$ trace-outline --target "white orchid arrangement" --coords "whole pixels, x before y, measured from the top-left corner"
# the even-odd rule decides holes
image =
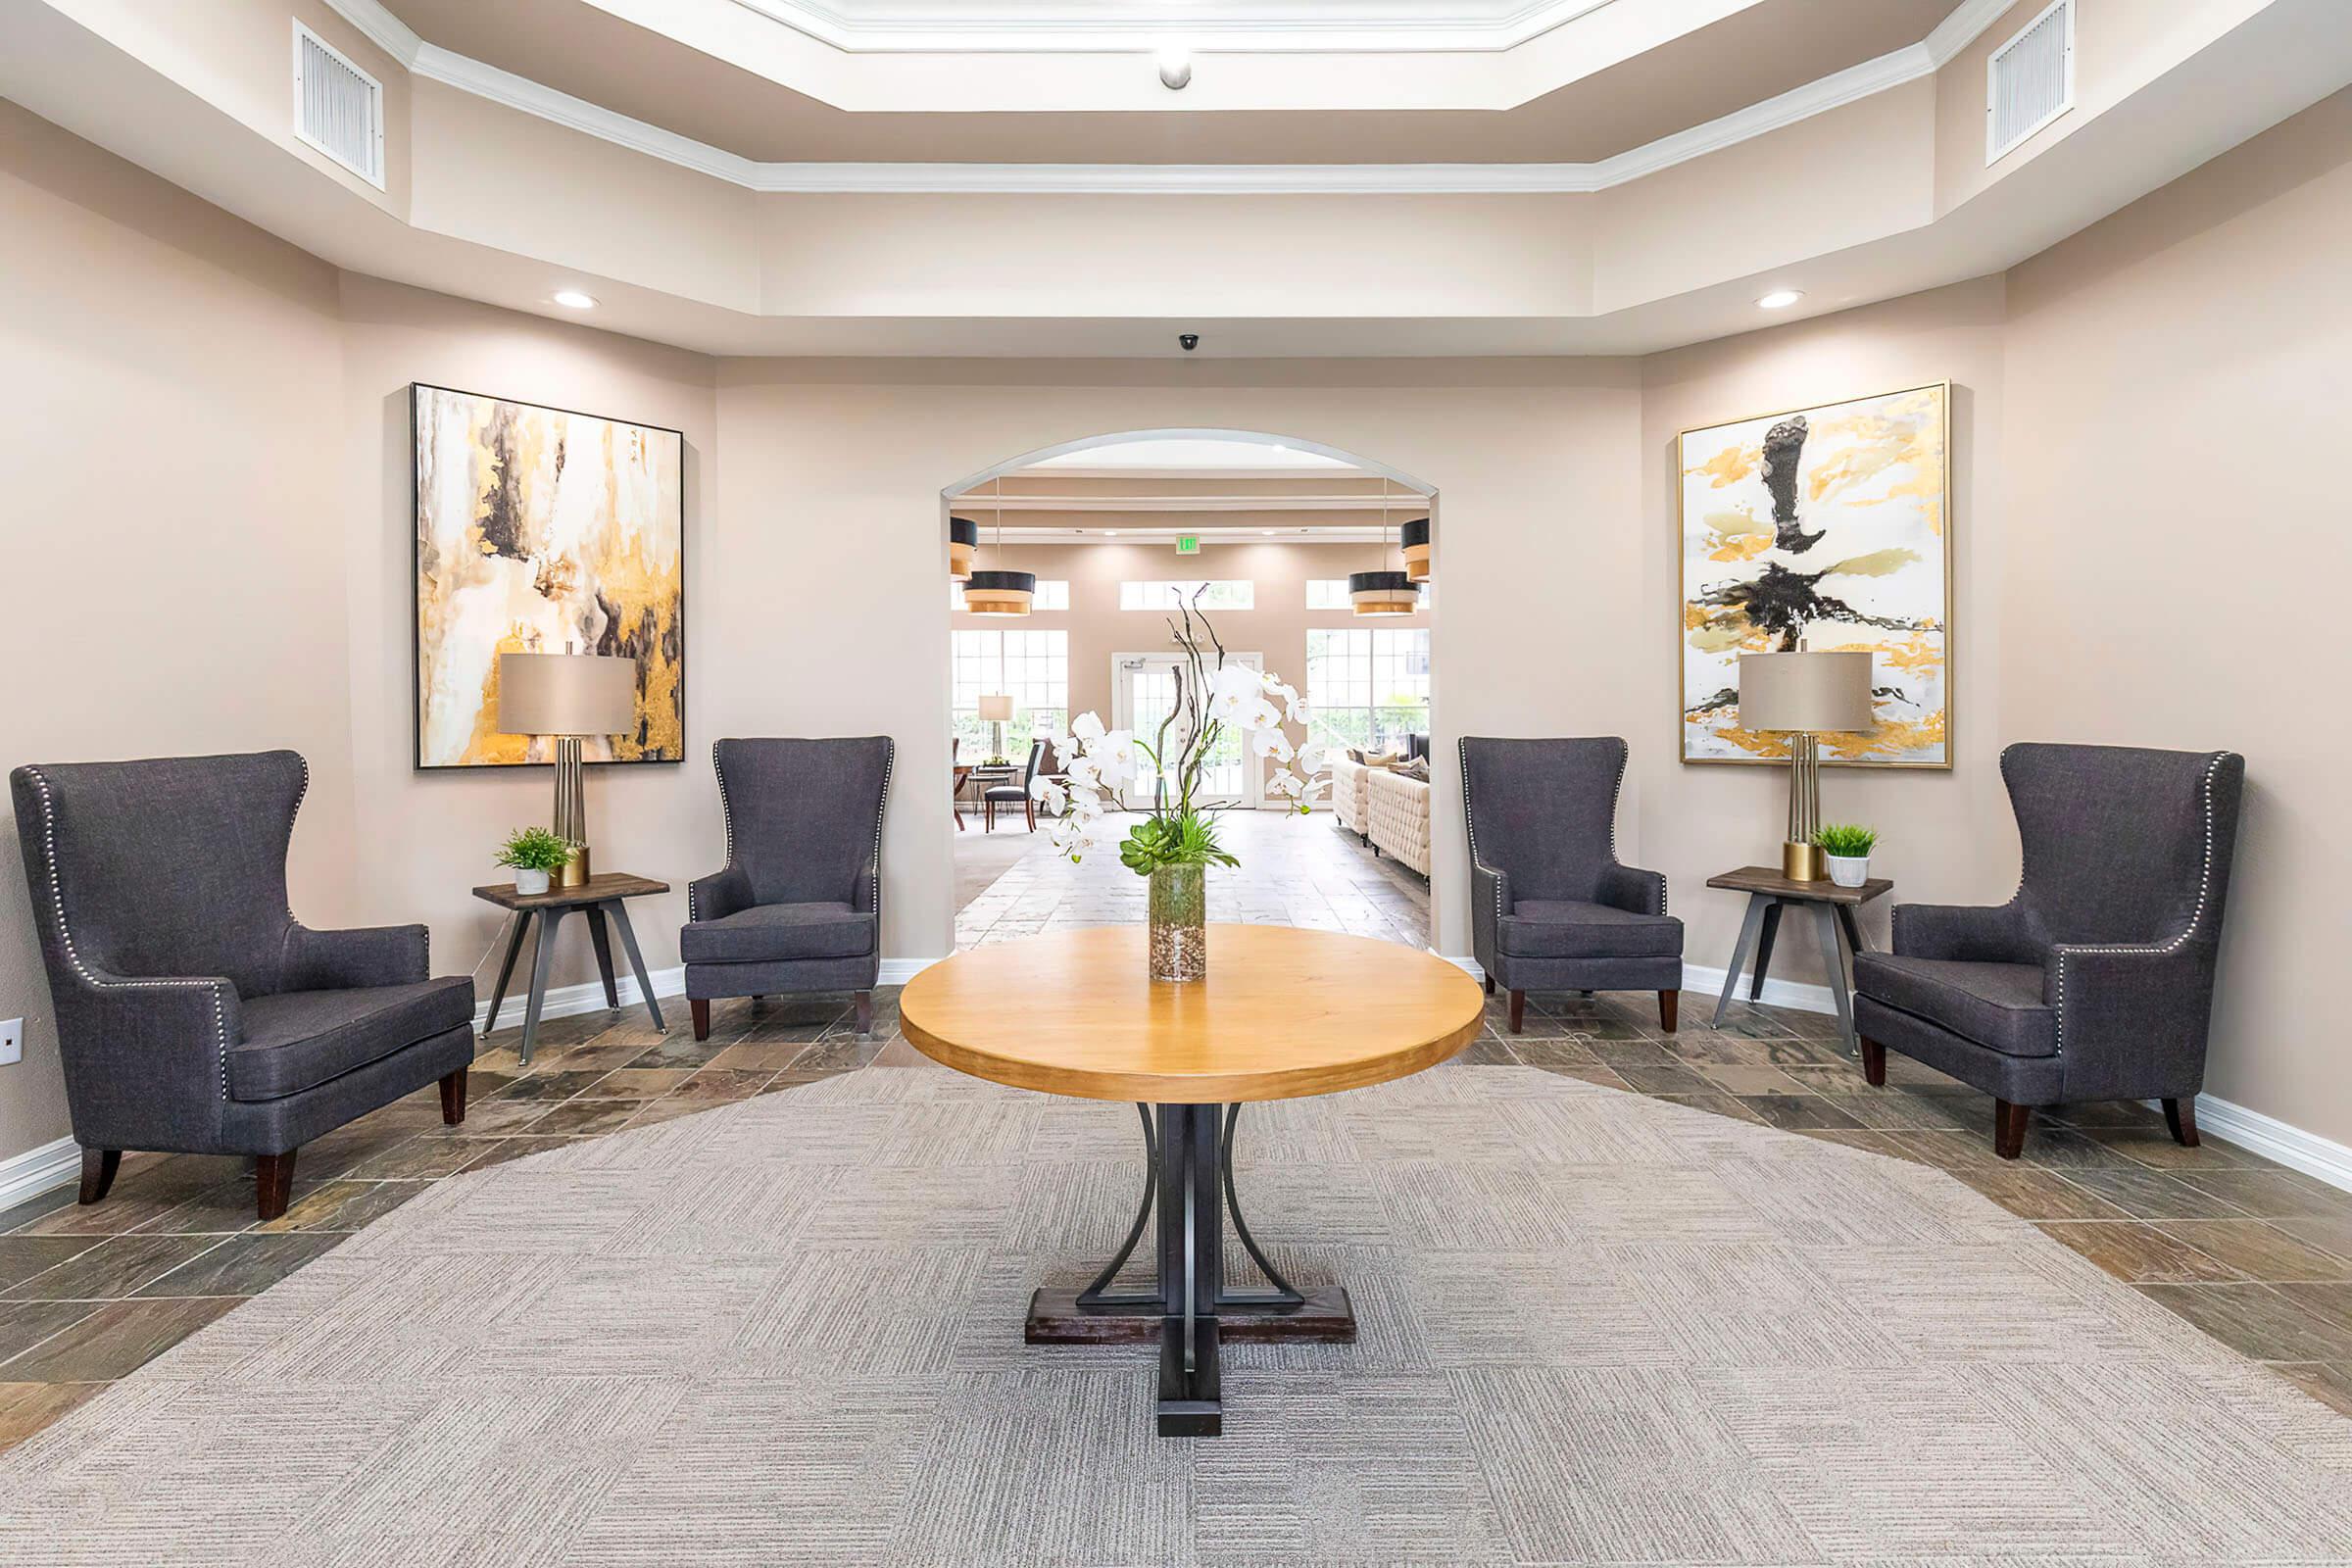
[[[1199,589],[1168,624],[1185,662],[1175,672],[1175,702],[1150,743],[1124,730],[1107,729],[1096,712],[1081,713],[1066,735],[1048,738],[1064,768],[1061,778],[1032,777],[1028,792],[1051,819],[1054,845],[1075,862],[1095,844],[1108,797],[1140,778],[1168,775],[1174,798],[1157,797],[1151,811],[1118,846],[1121,862],[1142,875],[1171,864],[1239,864],[1217,842],[1215,824],[1221,809],[1194,804],[1211,750],[1228,731],[1244,736],[1248,756],[1274,763],[1267,787],[1290,809],[1304,813],[1328,785],[1318,748],[1295,749],[1282,726],[1305,723],[1308,711],[1298,691],[1275,676],[1231,661],[1198,602]]]

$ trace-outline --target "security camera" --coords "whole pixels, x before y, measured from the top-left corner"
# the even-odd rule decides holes
[[[1200,334],[1195,332],[1185,332],[1179,334],[1179,343],[1182,350],[1188,353],[1195,351],[1199,346],[1200,339]]]

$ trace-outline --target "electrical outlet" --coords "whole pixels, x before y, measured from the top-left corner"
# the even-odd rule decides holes
[[[0,1065],[21,1062],[23,1050],[24,1021],[21,1017],[0,1022]]]

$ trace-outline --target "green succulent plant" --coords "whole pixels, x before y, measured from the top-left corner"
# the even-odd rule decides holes
[[[1841,858],[1865,858],[1871,854],[1877,840],[1875,829],[1857,824],[1829,824],[1819,829],[1814,836],[1814,843],[1827,854]]]
[[[573,844],[547,828],[532,827],[514,830],[504,843],[496,858],[495,864],[515,869],[553,872],[561,869],[569,862],[573,853]]]
[[[1175,815],[1146,817],[1136,825],[1118,847],[1120,862],[1140,875],[1148,875],[1162,866],[1212,863],[1233,868],[1241,862],[1222,849],[1216,838],[1213,817],[1198,811]]]

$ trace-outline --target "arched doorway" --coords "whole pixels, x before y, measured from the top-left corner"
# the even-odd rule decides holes
[[[1141,879],[1120,880],[1111,847],[1074,870],[1054,858],[1021,797],[1038,739],[1092,711],[1107,726],[1151,735],[1173,701],[1175,655],[1166,621],[1179,597],[1207,613],[1229,660],[1271,671],[1306,698],[1306,721],[1284,729],[1292,747],[1398,756],[1427,746],[1434,628],[1422,585],[1409,585],[1384,615],[1358,613],[1355,575],[1404,571],[1407,524],[1434,530],[1436,489],[1403,470],[1305,437],[1237,428],[1165,427],[1098,433],[1012,456],[942,489],[942,531],[960,522],[985,588],[1028,585],[1025,613],[989,613],[951,592],[950,720],[958,778],[957,831],[952,835],[958,948],[1063,924],[1140,920]],[[1428,787],[1418,782],[1421,828],[1382,844],[1372,833],[1360,768],[1325,765],[1320,776],[1349,789],[1336,801],[1327,787],[1310,821],[1283,821],[1271,763],[1223,735],[1197,783],[1234,841],[1248,844],[1243,874],[1220,877],[1244,917],[1323,924],[1428,946]],[[1148,812],[1162,782],[1147,774],[1118,794],[1116,808]]]

